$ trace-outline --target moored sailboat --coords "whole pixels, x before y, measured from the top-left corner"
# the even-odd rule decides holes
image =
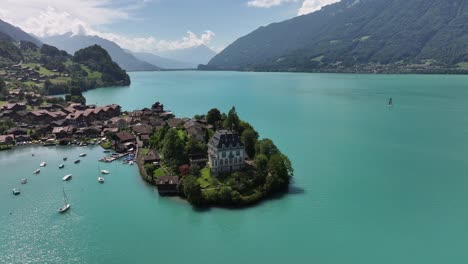
[[[64,205],[60,208],[58,210],[59,213],[63,213],[68,210],[71,206],[68,202],[68,200],[65,192],[63,188],[64,201]]]

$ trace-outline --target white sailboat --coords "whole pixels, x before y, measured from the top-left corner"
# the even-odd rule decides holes
[[[40,169],[38,169],[33,172],[35,174],[39,174],[40,173]]]
[[[40,167],[45,167],[46,166],[46,162],[41,162],[40,165]]]
[[[82,153],[78,156],[80,157],[84,157],[88,154],[85,153]]]
[[[102,177],[98,177],[98,182],[100,183],[104,183],[104,178]]]
[[[104,174],[108,174],[111,172],[107,170],[101,170],[101,173]]]
[[[68,210],[71,206],[68,202],[67,196],[66,195],[64,190],[63,188],[64,201],[64,205],[60,208],[58,210],[59,213],[63,213]]]

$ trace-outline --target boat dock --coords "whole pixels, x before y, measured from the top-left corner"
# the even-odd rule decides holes
[[[106,162],[108,162],[109,163],[122,158],[130,154],[128,153],[120,153],[118,154],[114,154],[111,156],[107,156],[100,159],[99,161]]]

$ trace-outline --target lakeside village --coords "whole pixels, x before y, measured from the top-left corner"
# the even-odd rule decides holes
[[[118,104],[102,106],[69,103],[60,98],[46,97],[32,93],[20,95],[19,91],[11,90],[8,96],[9,101],[0,107],[0,149],[7,150],[19,145],[30,144],[57,145],[73,145],[100,144],[108,153],[111,148],[116,152],[100,160],[104,162],[111,162],[125,156],[135,157],[142,179],[157,187],[160,195],[177,195],[187,199],[193,206],[227,206],[231,207],[250,205],[272,195],[287,191],[293,171],[290,161],[269,139],[259,139],[259,135],[251,125],[239,118],[234,107],[226,115],[217,109],[211,109],[207,114],[197,115],[192,118],[178,118],[170,111],[166,111],[163,105],[158,102],[147,108],[124,113]]]

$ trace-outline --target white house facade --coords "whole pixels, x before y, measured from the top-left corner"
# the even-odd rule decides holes
[[[222,173],[228,173],[238,171],[245,167],[245,146],[241,141],[239,136],[236,132],[228,130],[217,130],[208,143],[208,157],[212,175],[216,176]]]

